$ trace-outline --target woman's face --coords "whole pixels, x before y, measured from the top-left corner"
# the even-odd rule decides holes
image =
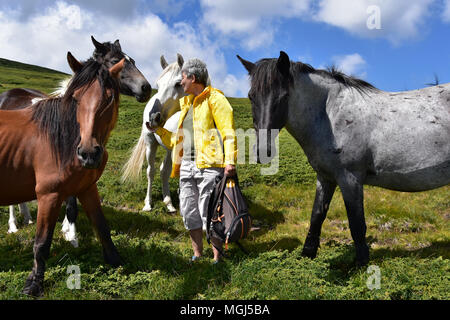
[[[181,84],[185,93],[190,94],[194,94],[193,89],[193,84],[195,80],[195,78],[193,75],[191,78],[187,77],[186,73],[184,72],[183,71],[182,76]]]

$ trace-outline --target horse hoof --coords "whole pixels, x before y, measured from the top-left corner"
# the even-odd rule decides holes
[[[145,205],[142,210],[143,211],[144,211],[148,212],[152,210],[152,207],[149,205]]]
[[[172,214],[172,213],[176,213],[177,209],[176,211],[176,208],[171,205],[169,205],[168,207],[167,205],[168,212]]]
[[[367,266],[369,262],[369,248],[366,243],[361,245],[357,245],[356,248],[356,257],[355,262],[357,266],[362,267]]]
[[[72,239],[74,240],[70,240],[71,245],[75,248],[78,248],[79,246],[78,240],[76,239]]]
[[[18,231],[17,227],[15,226],[10,226],[8,232],[7,232],[8,234],[17,233]]]
[[[317,254],[318,247],[303,247],[302,254],[303,257],[307,257],[312,259],[316,258]]]
[[[121,258],[117,252],[115,252],[109,255],[104,254],[104,256],[105,262],[115,268],[120,266],[123,265],[122,259]]]
[[[36,281],[32,281],[30,284],[26,285],[23,291],[24,294],[35,297],[39,297],[43,295],[43,293],[44,293],[42,284]]]

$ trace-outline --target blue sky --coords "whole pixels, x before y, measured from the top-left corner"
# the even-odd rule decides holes
[[[364,79],[382,90],[399,91],[421,88],[438,76],[440,83],[450,82],[450,0],[220,0],[127,0],[63,0],[59,1],[41,0],[0,0],[0,57],[44,66],[67,72],[66,52],[70,51],[80,60],[86,60],[94,50],[89,35],[93,35],[100,41],[113,41],[120,38],[123,50],[133,57],[150,82],[154,84],[161,70],[159,58],[162,53],[169,62],[174,61],[177,53],[181,53],[186,59],[196,57],[203,59],[208,64],[213,84],[230,96],[247,96],[248,78],[245,70],[236,58],[236,53],[252,62],[269,57],[278,57],[280,50],[286,51],[292,60],[308,63],[317,68],[324,68],[333,64],[345,72]]]

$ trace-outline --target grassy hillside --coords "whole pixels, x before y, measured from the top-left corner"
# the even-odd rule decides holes
[[[45,299],[390,299],[449,299],[450,211],[450,186],[427,192],[413,194],[394,192],[372,187],[365,187],[365,204],[368,241],[371,247],[371,264],[379,266],[381,274],[381,289],[369,290],[366,283],[370,276],[366,268],[358,269],[352,263],[354,252],[341,193],[336,192],[323,228],[320,251],[316,260],[302,258],[300,254],[308,228],[315,189],[315,175],[298,145],[284,129],[280,135],[280,168],[275,176],[261,176],[260,171],[263,166],[252,164],[238,165],[238,171],[256,228],[242,244],[250,251],[249,255],[243,254],[238,247],[231,245],[228,259],[221,265],[213,266],[211,248],[204,251],[207,258],[191,266],[188,261],[192,254],[189,239],[179,214],[168,215],[163,204],[159,175],[156,175],[153,193],[154,209],[150,214],[138,211],[143,207],[146,188],[145,167],[139,184],[120,184],[120,171],[140,133],[144,104],[137,103],[134,99],[122,96],[118,125],[112,133],[108,146],[110,158],[104,174],[98,183],[105,215],[112,230],[113,240],[126,264],[115,270],[103,264],[102,250],[85,215],[81,214],[77,223],[80,247],[76,249],[63,240],[60,230],[63,217],[63,209],[56,228],[45,279]],[[19,233],[7,235],[8,208],[4,207],[0,209],[0,299],[29,299],[21,294],[25,279],[32,267],[33,243],[36,225],[22,226],[19,216]],[[50,92],[64,74],[0,61],[0,92],[13,87],[28,87]],[[252,127],[251,108],[248,99],[229,98],[234,109],[236,126],[245,130]],[[69,290],[66,285],[68,265],[79,265],[82,274],[80,290]],[[178,183],[174,178],[170,183],[174,205],[178,207],[177,191]],[[36,218],[36,204],[31,204],[32,217]],[[157,156],[158,162],[163,158],[164,152],[160,149]]]

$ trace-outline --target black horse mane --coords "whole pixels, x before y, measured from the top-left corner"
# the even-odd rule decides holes
[[[318,74],[332,78],[346,87],[354,88],[363,94],[368,91],[377,90],[373,85],[363,80],[347,75],[340,71],[334,66],[327,68],[327,70],[317,69],[313,68],[311,65],[300,62],[291,62],[290,73],[290,81],[292,81],[294,77],[299,74]],[[255,66],[251,73],[252,80],[253,83],[257,84],[256,91],[263,92],[269,89],[272,84],[281,82],[282,81],[280,72],[277,69],[277,63],[278,59],[275,59],[262,59],[256,62]]]
[[[56,157],[63,166],[70,163],[74,159],[74,155],[77,146],[80,140],[80,134],[79,125],[77,121],[77,111],[78,103],[73,97],[74,92],[83,87],[87,88],[96,80],[98,80],[104,96],[107,88],[114,88],[113,92],[116,94],[118,84],[116,80],[111,77],[107,68],[92,58],[82,63],[82,69],[73,76],[63,96],[39,101],[32,106],[32,119],[37,123],[40,130],[46,135]]]

